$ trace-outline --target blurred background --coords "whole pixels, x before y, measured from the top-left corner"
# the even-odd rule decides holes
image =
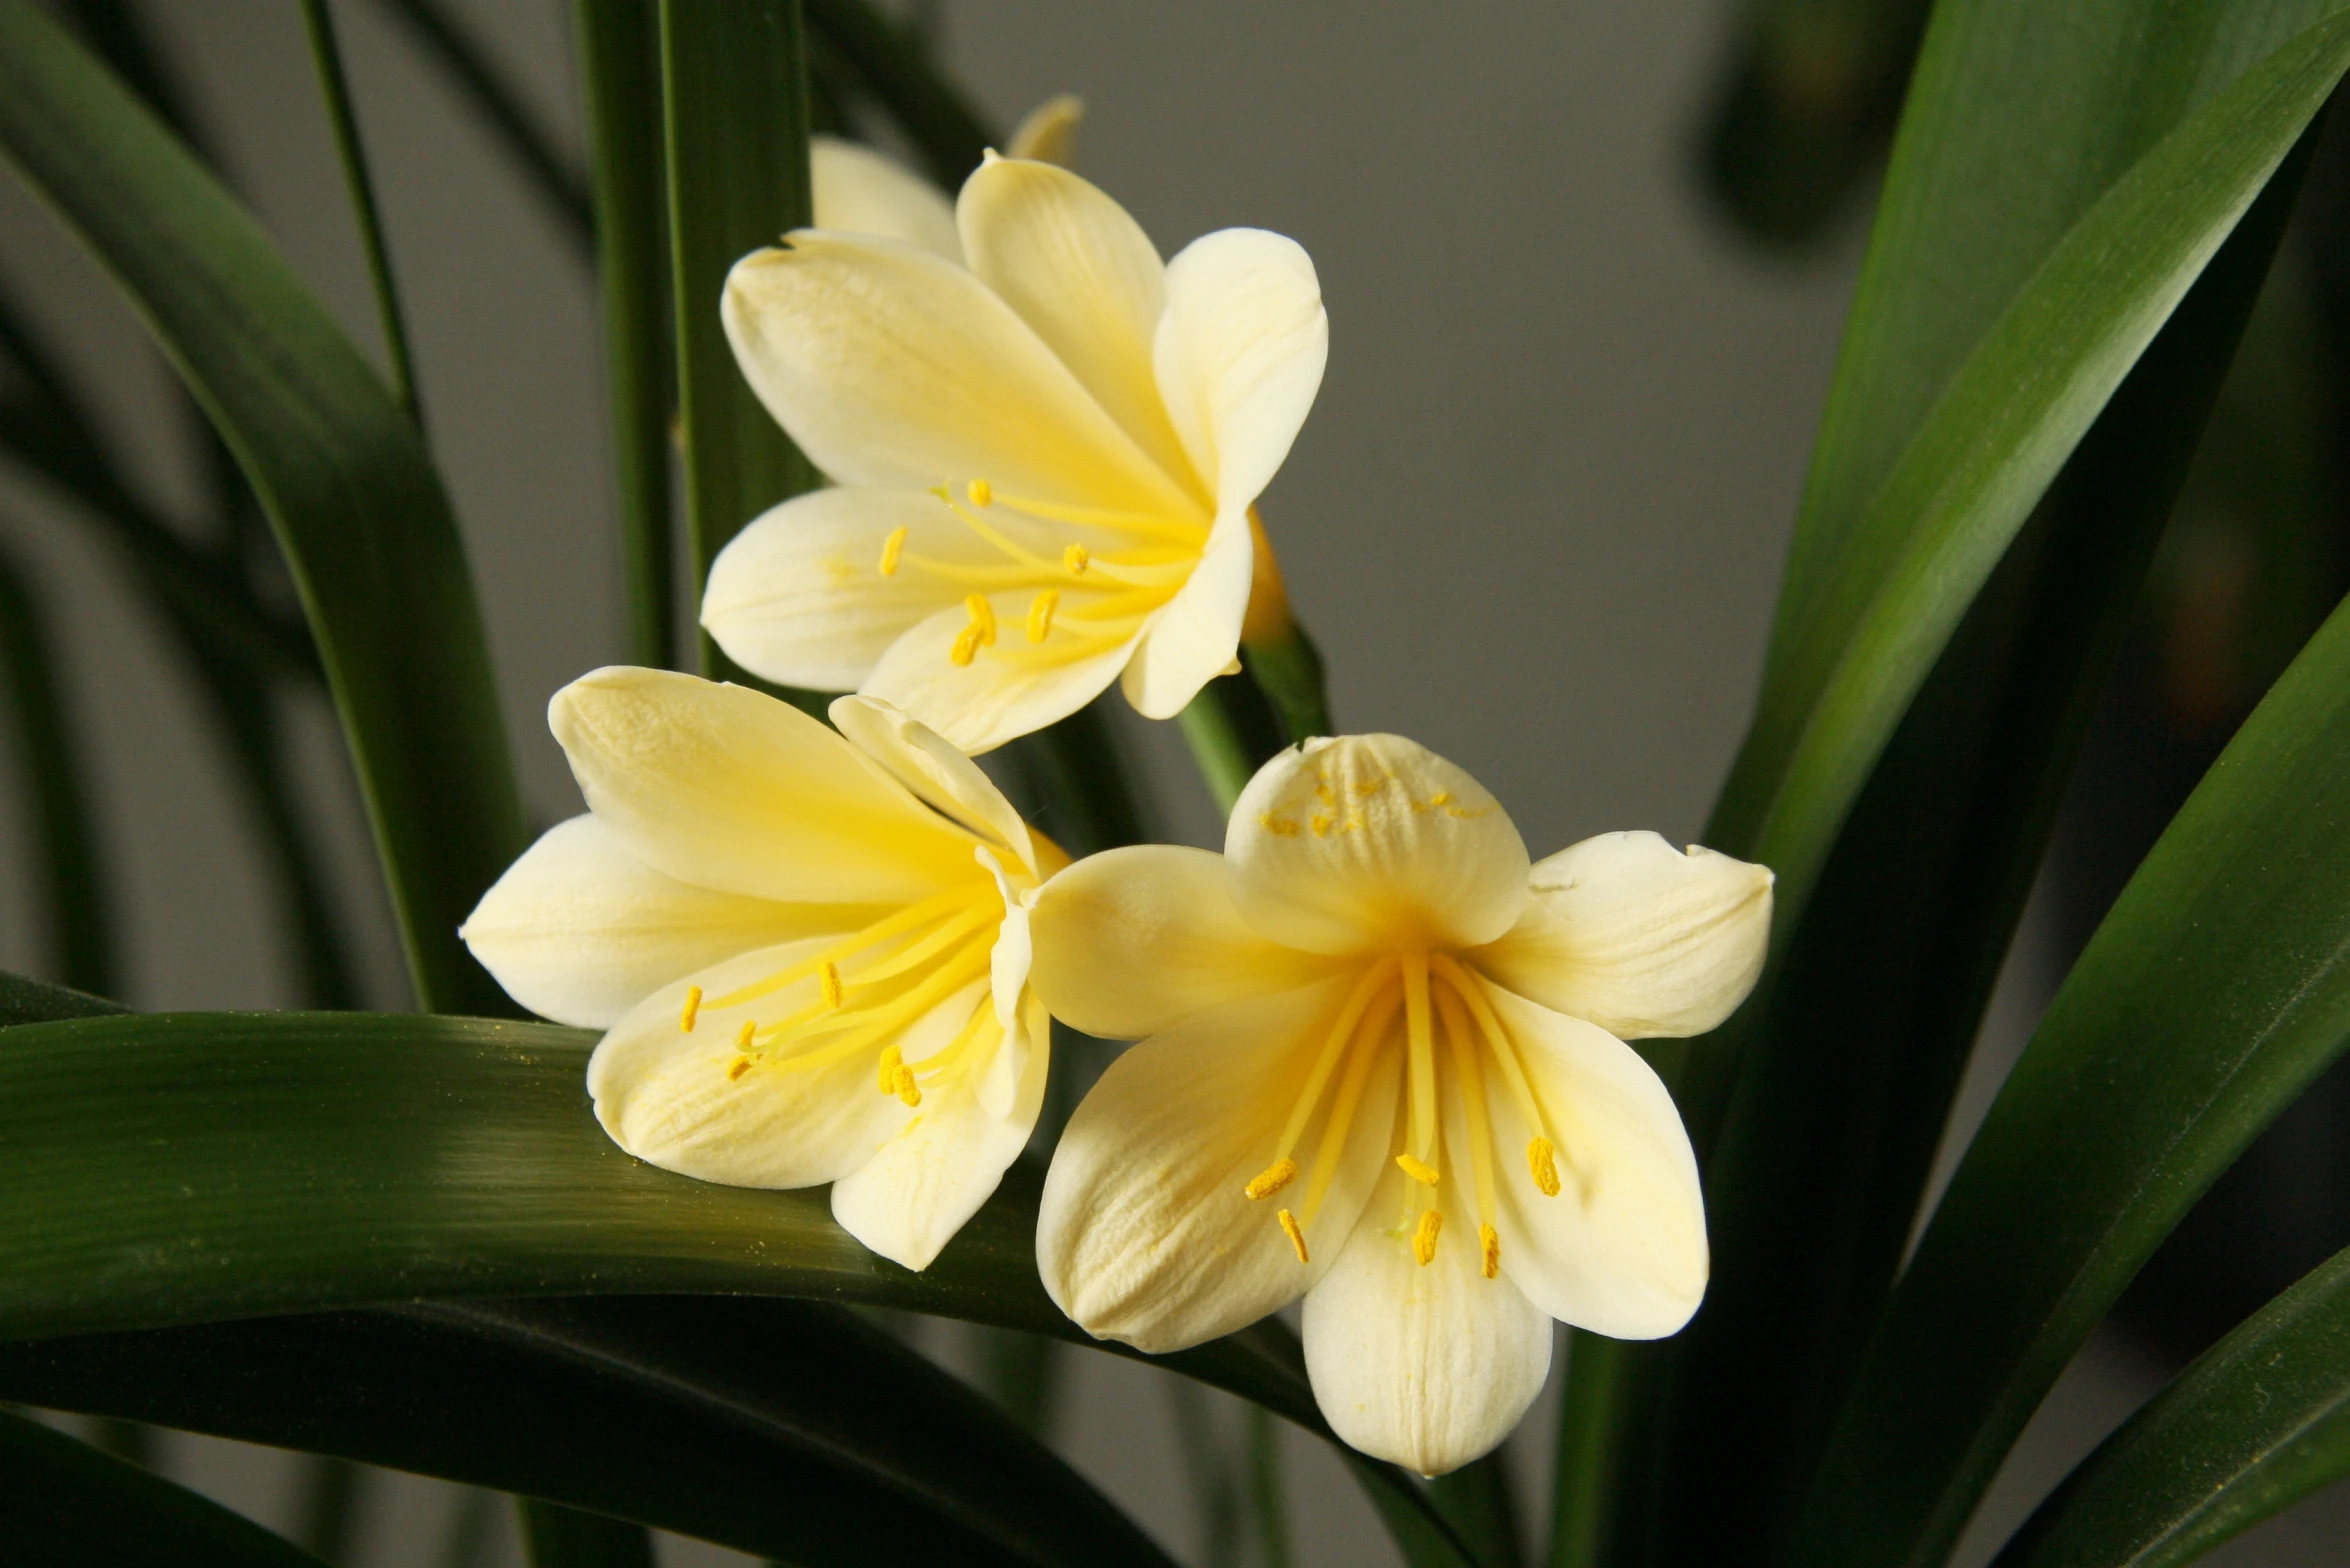
[[[1323,647],[1339,724],[1409,733],[1471,770],[1507,804],[1537,855],[1610,828],[1694,837],[1745,726],[1790,523],[1923,8],[1916,0],[1697,0],[1438,8],[1375,0],[1102,7],[1073,0],[942,0],[894,10],[999,127],[1061,91],[1086,100],[1077,166],[1131,209],[1164,251],[1234,223],[1290,233],[1314,255],[1332,319],[1331,365],[1317,409],[1264,507],[1300,615]],[[12,709],[0,775],[0,967],[97,988],[142,1009],[408,1005],[389,919],[331,720],[315,684],[288,673],[255,686],[189,630],[170,572],[223,560],[274,613],[292,599],[169,373],[105,280],[19,186],[0,180],[0,299],[38,341],[0,333],[0,658],[48,664],[64,696],[57,712]],[[529,803],[544,824],[580,809],[542,710],[554,689],[626,647],[591,251],[558,190],[585,166],[567,0],[336,0],[334,8],[408,314],[429,435],[465,525]],[[1953,1160],[2067,963],[2183,794],[2343,588],[2350,154],[2327,145],[2190,485],[2008,968],[1943,1153]],[[1979,1519],[1969,1563],[2176,1366],[2350,1237],[2350,1091],[2337,1073],[2253,1150],[2173,1240],[2050,1400]],[[361,344],[378,342],[369,285],[295,0],[60,0],[59,6],[185,128]],[[1220,1455],[1242,1446],[1238,1411],[1129,1361],[1065,1354],[1050,1423],[1063,1451],[1190,1562],[1265,1561]],[[356,1564],[518,1561],[503,1510],[438,1482],[320,1467],[218,1440],[154,1434],[149,1455],[172,1474]],[[1336,1565],[1396,1560],[1334,1459],[1294,1434],[1282,1440],[1295,1562]],[[1176,735],[1117,710],[1158,837],[1213,845],[1221,829]],[[2287,1514],[2214,1558],[2239,1565],[2340,1562],[2350,1496],[2334,1493]],[[1511,1445],[1529,1526],[1546,1512],[1547,1401]],[[94,897],[48,898],[77,802],[86,809]],[[948,1365],[979,1376],[988,1347],[944,1325],[908,1325]],[[504,125],[466,81],[467,61],[510,94]],[[707,1546],[666,1542],[669,1565],[741,1561]]]

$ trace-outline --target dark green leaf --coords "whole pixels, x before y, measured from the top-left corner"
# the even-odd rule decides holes
[[[302,0],[303,13],[323,100],[344,173],[347,193],[367,266],[383,338],[392,396],[421,427],[420,400],[408,337],[366,153],[343,64],[328,0]]]
[[[0,0],[0,146],[116,277],[237,455],[276,528],[324,658],[362,785],[419,993],[429,1007],[499,1011],[509,1005],[456,939],[456,926],[525,839],[477,608],[449,504],[410,421],[243,211],[133,98],[29,0]]]
[[[1997,1568],[2170,1568],[2185,1563],[2350,1472],[2350,1250],[2323,1264],[2214,1346],[2106,1440],[2037,1511],[1999,1558]]]
[[[320,1561],[219,1505],[21,1416],[0,1410],[0,1560],[31,1565],[83,1564],[111,1568],[324,1568]]]

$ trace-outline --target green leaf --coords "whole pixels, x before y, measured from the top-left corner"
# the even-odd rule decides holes
[[[1068,1466],[950,1375],[842,1309],[805,1302],[713,1296],[456,1303],[282,1317],[140,1333],[82,1336],[0,1346],[0,1393],[55,1408],[136,1414],[178,1428],[330,1453],[594,1510],[636,1531],[648,1524],[811,1568],[858,1568],[872,1561],[1095,1565],[1166,1563],[1138,1528]],[[548,1534],[590,1548],[615,1527],[548,1519]]]
[[[0,1410],[0,1560],[31,1564],[103,1564],[107,1568],[324,1568],[320,1561],[219,1505],[22,1416]]]
[[[383,339],[392,395],[409,417],[422,427],[420,397],[405,323],[365,148],[342,60],[328,0],[302,0],[303,16],[323,100],[345,178],[346,190],[368,270]]]
[[[2350,1472],[2350,1249],[2317,1268],[2206,1352],[2100,1445],[2042,1505],[1998,1558],[1997,1568],[2166,1568],[2186,1563]]]
[[[2031,1411],[2128,1280],[2210,1183],[2350,1040],[2350,737],[2350,608],[2338,610],[2245,725],[2145,861],[2064,985],[1969,1149],[1896,1290],[1830,1438],[1788,1561],[1845,1568],[1939,1562]]]
[[[455,927],[525,839],[474,593],[448,501],[410,420],[244,212],[133,97],[28,0],[0,0],[0,148],[115,276],[235,453],[269,515],[301,593],[344,722],[420,996],[432,1008],[501,1011],[509,1004],[457,940]]]

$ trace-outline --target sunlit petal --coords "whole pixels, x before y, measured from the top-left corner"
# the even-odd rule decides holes
[[[1197,565],[1177,595],[1157,614],[1123,674],[1123,691],[1131,705],[1147,718],[1164,719],[1178,715],[1207,682],[1225,671],[1238,653],[1240,636],[1250,597],[1254,550],[1246,515],[1219,518]]]
[[[930,182],[874,149],[835,137],[820,135],[809,138],[814,228],[883,237],[907,242],[959,264],[963,259],[952,203]]]
[[[1063,93],[1045,101],[1026,116],[1005,145],[1006,156],[1016,159],[1029,159],[1073,168],[1077,133],[1085,114],[1085,105],[1077,95]]]
[[[1112,643],[1100,651],[1053,663],[1014,661],[986,648],[967,664],[957,665],[952,651],[968,620],[960,604],[925,620],[893,644],[864,685],[865,694],[882,698],[921,720],[955,746],[975,756],[1070,715],[1116,681],[1134,646],[1132,636]],[[1017,628],[1028,603],[1023,594],[989,594],[998,622]]]
[[[1167,265],[1167,305],[1154,341],[1156,377],[1171,419],[1196,470],[1212,487],[1218,515],[1246,512],[1278,471],[1313,404],[1327,360],[1328,325],[1312,261],[1294,241],[1261,229],[1227,229],[1198,238]]]
[[[928,727],[883,700],[865,696],[848,696],[833,701],[827,712],[838,731],[918,797],[1008,853],[1033,876],[1038,868],[1029,830],[1011,803],[977,765]]]

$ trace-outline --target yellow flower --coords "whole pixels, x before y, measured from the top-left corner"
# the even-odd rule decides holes
[[[872,1251],[921,1270],[990,1194],[1034,1127],[1048,1068],[1047,1019],[1028,988],[1027,899],[1067,858],[1022,820],[971,761],[883,702],[848,696],[830,709],[839,734],[783,703],[748,689],[648,669],[603,668],[553,698],[549,717],[590,809],[546,833],[484,897],[460,934],[515,999],[549,1019],[604,1030],[587,1081],[601,1125],[631,1155],[702,1180],[777,1189],[831,1183],[835,1218]]]
[[[1251,509],[1287,454],[1320,385],[1328,330],[1312,263],[1292,240],[1240,228],[1206,235],[1165,264],[1126,211],[1084,179],[1046,162],[990,157],[961,190],[952,240],[906,193],[866,201],[856,221],[899,237],[816,229],[743,259],[731,273],[721,312],[742,370],[769,410],[837,486],[785,502],[748,526],[713,563],[702,623],[743,667],[788,685],[863,691],[894,703],[967,751],[980,752],[1067,715],[1118,680],[1139,712],[1169,718],[1235,658],[1254,577]]]
[[[864,144],[821,134],[810,139],[814,228],[885,237],[919,246],[959,265],[965,262],[953,202],[935,186],[890,157]],[[1020,124],[1007,147],[1009,157],[1071,166],[1076,129],[1085,112],[1081,100],[1065,93],[1040,105]]]
[[[1033,908],[1034,984],[1054,1013],[1089,1033],[1141,1038],[1080,1106],[1054,1156],[1039,1221],[1039,1270],[1055,1301],[1089,1333],[1165,1353],[1232,1331],[1304,1295],[1305,1357],[1320,1406],[1336,1431],[1357,1448],[1432,1475],[1468,1462],[1506,1437],[1547,1377],[1554,1319],[1622,1338],[1663,1337],[1687,1322],[1709,1270],[1698,1172],[1671,1096],[1622,1036],[1694,1035],[1716,1026],[1752,988],[1766,945],[1772,875],[1763,868],[1639,832],[1602,835],[1532,865],[1517,829],[1473,778],[1408,740],[1376,735],[1313,741],[1266,764],[1235,804],[1224,855],[1158,845],[1113,851],[1078,863],[1046,884]]]

